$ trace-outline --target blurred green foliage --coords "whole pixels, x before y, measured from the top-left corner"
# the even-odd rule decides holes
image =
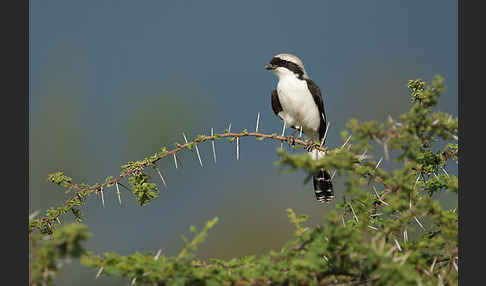
[[[390,119],[383,123],[374,121],[362,122],[352,118],[341,135],[346,143],[341,147],[326,151],[326,156],[319,160],[311,160],[307,154],[290,154],[278,149],[280,157],[279,166],[291,170],[304,170],[311,174],[321,168],[335,170],[345,179],[346,194],[336,208],[326,215],[322,224],[314,227],[305,226],[307,215],[298,215],[291,209],[287,210],[289,220],[295,227],[294,237],[279,251],[227,260],[213,259],[202,261],[195,257],[196,248],[205,240],[208,230],[216,224],[217,218],[210,220],[199,233],[195,227],[189,228],[194,235],[190,241],[183,236],[184,246],[176,257],[168,257],[160,253],[139,253],[123,256],[116,253],[94,254],[84,249],[80,243],[89,237],[86,227],[78,223],[60,227],[59,216],[71,211],[80,219],[79,207],[85,202],[85,197],[100,190],[102,185],[72,185],[72,179],[59,172],[49,176],[49,180],[67,189],[77,189],[76,195],[59,208],[48,210],[44,218],[29,220],[31,285],[50,285],[63,260],[68,257],[80,258],[83,265],[98,269],[98,275],[106,275],[128,277],[133,285],[326,285],[343,284],[394,285],[458,285],[458,208],[446,210],[432,197],[436,192],[448,191],[458,195],[458,177],[446,172],[445,167],[450,160],[458,162],[458,120],[447,114],[432,110],[445,88],[441,77],[437,77],[429,84],[421,80],[410,80],[408,86],[412,102],[411,109],[397,120]],[[144,160],[124,165],[122,174],[129,176],[129,181],[140,204],[145,205],[158,195],[155,184],[149,183],[150,176],[144,173],[145,168],[153,165],[158,158],[169,151],[162,148],[162,152]],[[398,167],[387,171],[380,166],[382,159],[376,160],[366,154],[377,149],[382,150],[386,159],[393,151]],[[104,184],[114,185],[109,177]],[[198,136],[198,142],[204,142],[205,137]]]

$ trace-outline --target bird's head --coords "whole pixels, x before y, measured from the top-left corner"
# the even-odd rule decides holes
[[[280,78],[287,76],[294,76],[300,79],[308,79],[308,76],[305,70],[304,66],[302,62],[298,57],[291,54],[282,53],[277,55],[273,57],[269,64],[265,65],[265,69],[269,70],[273,70],[276,75]]]

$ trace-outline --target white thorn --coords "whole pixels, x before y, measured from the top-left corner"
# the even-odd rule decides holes
[[[404,238],[404,242],[407,243],[408,241],[408,234],[407,229],[406,227],[403,233]]]
[[[366,157],[367,150],[365,150],[360,156],[358,160],[361,161],[365,159]]]
[[[231,131],[231,124],[230,122],[228,129],[229,134]]]
[[[331,176],[331,181],[333,179],[337,171],[338,170],[334,170],[332,175]]]
[[[424,230],[425,230],[424,226],[423,226],[417,218],[418,217],[414,217],[415,220],[420,227]]]
[[[389,154],[388,149],[387,142],[384,142],[383,147],[384,145],[384,150],[385,160],[387,160],[388,162],[389,158]]]
[[[433,273],[433,272],[437,259],[437,255],[434,259],[429,271],[431,272],[429,273]]]
[[[213,137],[212,144],[212,148],[214,161],[216,164],[216,158],[215,143],[214,139]],[[211,130],[211,136],[214,136],[214,131],[212,127]],[[257,126],[258,128],[258,123]]]
[[[285,120],[283,126],[282,131],[282,135],[281,135],[283,138],[285,131],[286,125],[286,121]],[[282,150],[283,148],[283,142],[282,140],[280,147]]]
[[[374,230],[378,230],[376,227],[369,225],[368,226],[368,227]]]
[[[200,156],[198,148],[196,143],[194,143],[194,144],[197,154],[201,167],[203,167],[203,166]],[[182,134],[187,145],[188,141],[186,135],[185,136],[184,131]]]
[[[260,114],[258,111],[257,118],[256,127],[255,132],[258,133],[259,123],[260,118]]]
[[[456,271],[457,273],[458,271],[458,267],[455,261],[455,259],[453,259],[453,265]]]
[[[358,217],[357,217],[355,213],[354,208],[353,208],[351,203],[349,203],[351,209],[355,220],[356,220],[357,223],[359,223]]]
[[[119,188],[117,180],[115,183],[116,183],[117,193],[118,199],[121,206],[122,202],[121,204],[121,198]]]
[[[299,137],[302,138],[302,136],[303,128],[301,124],[300,129]]]
[[[381,199],[380,198],[377,191],[375,186],[373,184],[372,187],[374,191],[377,198],[377,199]]]
[[[56,217],[57,222],[60,224],[61,224],[61,222],[59,218],[60,217]]]
[[[94,278],[97,279],[98,279],[99,275],[100,276],[104,269],[104,267],[102,266],[97,273],[96,277]]]
[[[340,147],[343,148],[347,145],[347,144],[351,138],[352,136],[351,134],[346,140],[342,146]]]
[[[444,172],[447,177],[449,177],[448,173],[443,166],[442,168],[441,166],[442,171]]]
[[[420,176],[420,172],[419,175],[418,175],[414,185],[413,190],[415,190],[415,188],[419,180],[421,175]]]
[[[136,277],[134,277],[131,282],[131,285],[134,285],[136,281]]]
[[[343,226],[346,227],[346,225],[343,215],[342,218]]]
[[[322,147],[324,143],[326,138],[327,138],[328,129],[329,129],[331,123],[330,122],[329,120],[326,125],[325,133],[321,142],[320,147]]]
[[[154,260],[158,260],[158,259],[160,255],[162,250],[160,249],[159,249],[156,254],[154,258]]]
[[[159,168],[157,168],[159,167],[155,165],[155,168],[163,183],[166,188],[167,188],[167,185],[163,176]]]
[[[173,154],[175,166],[176,170],[178,167],[176,155],[176,153]]]
[[[389,204],[382,200],[378,194],[378,193],[375,186],[373,185],[372,184],[373,189],[378,200],[380,202],[383,204],[388,206]]]
[[[237,137],[236,140],[236,159],[239,160],[239,137]]]
[[[101,194],[102,206],[104,209],[104,200],[103,187],[102,186],[100,192]]]
[[[394,240],[395,242],[399,251],[402,251],[402,249],[399,243],[395,238]]]
[[[195,144],[195,147],[196,151],[199,161],[199,162],[202,168],[203,166],[200,155],[197,144]]]
[[[378,168],[382,161],[383,157],[381,157],[379,161],[376,165],[374,170],[376,170]]]

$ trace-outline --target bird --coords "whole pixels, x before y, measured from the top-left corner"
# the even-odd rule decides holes
[[[295,129],[293,134],[299,129],[305,136],[309,138],[308,146],[312,146],[314,143],[318,142],[324,145],[327,122],[324,107],[322,94],[320,89],[315,82],[310,79],[304,67],[303,63],[297,56],[287,53],[281,53],[274,56],[265,67],[266,70],[271,70],[277,76],[278,80],[277,87],[271,93],[271,104],[273,112],[283,121],[285,126],[289,126]],[[316,200],[321,203],[326,202],[330,202],[334,197],[333,187],[330,174],[327,170],[322,168],[313,175],[313,183]],[[325,153],[311,147],[307,149],[312,159],[316,160],[322,158]],[[288,138],[293,139],[293,135]]]

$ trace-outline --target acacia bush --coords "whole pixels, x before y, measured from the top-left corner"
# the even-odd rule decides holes
[[[318,146],[314,147],[326,151],[326,156],[319,160],[311,160],[306,153],[291,154],[278,149],[280,168],[307,171],[309,175],[321,168],[336,171],[345,181],[345,195],[332,211],[326,214],[321,225],[314,227],[305,226],[307,215],[297,215],[291,209],[287,210],[289,220],[295,227],[295,236],[278,251],[228,260],[210,259],[204,261],[197,259],[195,252],[206,237],[209,229],[216,224],[217,218],[210,220],[201,230],[191,227],[192,239],[184,239],[184,247],[176,257],[168,257],[160,253],[140,253],[124,256],[114,253],[95,254],[83,248],[82,242],[90,237],[87,227],[80,223],[82,218],[81,208],[88,196],[98,194],[103,200],[103,191],[110,188],[119,192],[119,186],[130,189],[142,207],[158,196],[157,187],[145,170],[150,167],[157,168],[155,162],[166,156],[175,156],[180,150],[197,148],[197,144],[226,138],[230,141],[245,136],[254,136],[261,140],[274,140],[287,141],[285,137],[254,132],[231,133],[228,129],[222,134],[207,136],[200,135],[194,140],[169,151],[166,147],[151,157],[122,166],[122,172],[118,178],[109,177],[100,185],[73,184],[72,179],[61,172],[49,175],[48,180],[74,193],[61,207],[49,209],[42,218],[29,218],[30,258],[30,285],[52,285],[61,262],[67,257],[80,258],[82,265],[98,269],[97,276],[103,275],[127,277],[133,285],[355,285],[458,285],[458,208],[445,210],[433,196],[438,192],[448,191],[458,196],[458,177],[445,171],[447,162],[458,162],[458,120],[451,115],[433,110],[444,88],[443,79],[436,76],[430,85],[421,80],[410,80],[408,84],[412,107],[397,120],[390,118],[385,122],[350,120],[342,134],[344,145],[331,150]],[[381,167],[382,158],[375,160],[366,154],[383,153],[385,159],[396,161],[397,167],[390,170]],[[69,213],[74,215],[76,223],[63,226],[59,218]],[[295,143],[305,147],[307,143],[299,139]],[[129,188],[119,181],[128,178]]]

